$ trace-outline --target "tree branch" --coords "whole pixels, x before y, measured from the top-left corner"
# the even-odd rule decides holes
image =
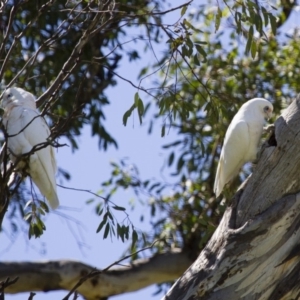
[[[158,254],[150,258],[137,260],[127,266],[117,267],[94,276],[83,283],[77,290],[81,295],[87,299],[96,299],[124,293],[137,290],[155,283],[161,283],[175,280],[192,262],[186,253],[177,252],[172,253]],[[0,281],[9,277],[19,276],[19,280],[13,285],[6,287],[5,292],[11,294],[30,291],[71,290],[80,279],[96,269],[81,262],[71,261],[53,261],[49,262],[40,262],[32,263],[28,262],[10,263],[0,263]]]

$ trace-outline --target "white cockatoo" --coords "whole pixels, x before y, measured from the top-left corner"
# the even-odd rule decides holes
[[[11,159],[14,163],[20,155],[30,152],[37,144],[45,143],[50,135],[50,130],[44,119],[39,113],[36,107],[35,97],[30,93],[20,88],[14,87],[6,90],[3,94],[2,106],[4,110],[3,119],[2,121],[8,136],[7,146],[9,150]],[[30,176],[35,184],[48,201],[52,209],[58,208],[59,202],[56,189],[55,173],[57,168],[54,151],[52,146],[48,146],[36,151],[27,158],[28,162],[26,171]],[[25,159],[20,161],[16,167],[19,169],[25,168]]]
[[[243,104],[231,122],[227,130],[217,169],[214,186],[214,191],[217,197],[220,195],[225,185],[235,177],[245,163],[256,159],[259,141],[263,131],[263,127],[266,119],[268,119],[272,116],[273,106],[268,100],[261,98],[254,98]]]

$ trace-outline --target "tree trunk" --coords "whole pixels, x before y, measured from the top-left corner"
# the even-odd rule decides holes
[[[231,207],[228,207],[217,229],[208,244],[193,264],[174,285],[164,298],[165,300],[198,299],[221,299],[252,299],[268,299],[272,300],[281,299],[300,299],[300,192],[300,126],[300,94],[275,123],[275,132],[269,139],[267,144],[253,173],[233,199]]]

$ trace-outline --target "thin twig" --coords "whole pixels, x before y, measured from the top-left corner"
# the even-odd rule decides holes
[[[93,195],[106,201],[107,201],[107,199],[89,190],[85,189],[81,189],[69,187],[64,186],[57,184],[57,186],[62,187],[60,188],[71,190],[83,192],[89,193]]]
[[[139,253],[146,250],[153,248],[156,243],[161,240],[155,240],[151,245],[141,249],[118,260],[111,264],[107,267],[101,270],[98,270],[95,268],[90,272],[88,274],[81,278],[80,279],[70,291],[62,300],[68,300],[71,295],[86,281],[89,279],[101,274],[105,273],[107,271],[112,267],[119,264],[120,262],[138,254]]]
[[[107,198],[101,196],[89,190],[85,189],[81,189],[69,187],[64,186],[57,184],[57,186],[58,186],[65,189],[77,191],[84,192],[94,195],[94,196],[99,198],[105,201],[105,203],[110,203],[116,206],[118,206],[117,204],[112,201],[107,199]],[[123,212],[129,220],[130,223],[132,224],[132,223],[129,218],[129,214],[125,211],[123,211]]]
[[[120,75],[112,70],[107,66],[103,65],[103,67],[107,69],[111,72],[116,76],[121,79],[127,82],[131,85],[137,89],[142,91],[144,92],[153,98],[155,98],[156,100],[160,100],[155,95],[150,93],[148,90],[149,89],[146,89],[137,85],[136,85],[131,81]]]

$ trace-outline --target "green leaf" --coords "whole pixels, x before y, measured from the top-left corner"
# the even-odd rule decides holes
[[[133,230],[132,235],[132,244],[131,249],[133,249],[135,245],[138,238],[138,234],[137,234],[136,230]]]
[[[255,41],[253,41],[251,45],[251,55],[253,59],[255,58],[257,50],[257,45]]]
[[[270,13],[269,12],[269,17],[272,31],[274,35],[276,35],[277,27],[276,17],[275,17]]]
[[[246,46],[245,53],[248,54],[251,48],[251,46],[253,38],[253,34],[254,30],[252,25],[251,24],[248,34],[248,38]]]
[[[112,226],[110,227],[112,235],[115,236],[116,235],[115,232],[114,226]]]
[[[101,209],[100,210],[98,214],[100,216],[101,216],[104,210],[103,208]]]
[[[139,119],[140,120],[140,124],[142,124],[142,117],[144,113],[144,106],[143,101],[139,98],[137,106]]]
[[[107,213],[108,217],[113,221],[113,217],[108,209]]]
[[[118,222],[117,227],[117,237],[120,237],[122,241],[123,243],[124,241],[124,233],[123,226],[122,228]]]
[[[256,27],[256,30],[260,33],[262,33],[262,19],[260,15],[259,14],[255,14],[254,18]]]
[[[34,203],[32,199],[28,201],[25,205],[24,209],[25,209]]]
[[[42,215],[46,215],[45,211],[41,208],[41,207],[37,209],[38,213]]]
[[[154,183],[149,189],[150,192],[155,188],[161,185],[159,184],[161,183]]]
[[[193,51],[194,44],[190,38],[186,38],[186,44],[188,47],[188,52],[187,50],[188,54],[187,52],[188,57],[190,57],[192,55]]]
[[[188,50],[186,46],[184,44],[182,47],[182,56],[185,57],[189,55],[188,52]]]
[[[148,71],[148,67],[144,67],[144,69],[143,67],[138,76],[138,79],[141,79]]]
[[[194,57],[194,64],[198,66],[200,66],[200,64],[197,54],[195,54]]]
[[[41,207],[45,212],[49,213],[49,208],[47,204],[43,201],[39,201]]]
[[[130,117],[131,113],[132,112],[128,110],[128,111],[125,112],[123,116],[123,125],[126,126],[128,117]]]
[[[183,26],[184,24],[187,28],[195,30],[197,29],[188,21],[186,20],[188,19],[184,19],[183,22]]]
[[[181,16],[182,16],[186,13],[187,7],[188,6],[184,6],[181,11]]]
[[[30,222],[32,217],[32,212],[29,212],[24,216],[24,220]]]
[[[37,238],[41,236],[42,235],[42,231],[40,227],[36,224],[33,224],[33,228],[34,236]]]
[[[99,233],[105,224],[106,224],[107,220],[106,218],[104,219],[103,219],[101,223],[99,225],[96,231],[96,233]]]
[[[174,152],[172,152],[169,157],[168,164],[168,166],[171,166],[174,160],[174,156],[175,156]]]
[[[237,33],[240,33],[241,31],[241,18],[242,16],[240,12],[236,12],[235,15],[235,19],[237,27]]]
[[[127,240],[129,239],[129,226],[127,226],[123,225],[122,228],[123,226],[124,235]]]
[[[161,132],[161,137],[164,137],[165,135],[165,123],[162,127]]]
[[[34,233],[33,223],[32,225],[31,223],[28,231],[28,238],[31,239],[31,238]]]
[[[155,205],[151,205],[151,214],[152,218],[154,215],[155,217],[156,209]]]
[[[126,211],[126,208],[118,206],[113,206],[112,208],[119,211]]]
[[[100,216],[103,212],[102,204],[100,203],[98,204],[97,204],[95,208],[96,212],[96,214]]]
[[[184,157],[184,153],[179,159],[177,163],[177,173],[179,174],[185,162]]]
[[[134,102],[136,107],[138,107],[139,97],[139,95],[137,91],[134,96]]]
[[[203,142],[201,140],[200,142],[201,152],[204,157],[206,151],[205,150],[205,146]]]
[[[86,200],[86,204],[90,204],[94,202],[96,200],[93,198]]]
[[[173,143],[162,146],[162,148],[167,149],[173,147],[175,147],[183,143],[181,142],[183,141],[179,140],[174,142]]]
[[[218,9],[215,20],[215,32],[217,32],[219,28],[221,21],[222,16],[222,12],[219,6]]]
[[[143,115],[145,110],[144,107],[143,100],[142,102],[141,98],[139,98],[138,106],[138,110],[141,116],[142,115]]]
[[[38,217],[36,218],[38,229],[39,227],[41,234],[45,229],[46,231],[46,227],[42,220]]]
[[[207,56],[207,53],[204,51],[203,46],[202,48],[199,44],[195,44],[196,48],[199,53],[205,57]]]
[[[268,20],[269,22],[268,17],[268,13],[265,7],[262,6],[261,8],[264,18],[264,20],[265,24],[263,25],[268,26]]]
[[[107,223],[105,229],[103,237],[103,239],[106,239],[110,230],[110,226],[109,223]]]
[[[130,117],[132,113],[136,106],[135,107],[135,103],[129,108],[131,109],[127,110],[123,116],[123,125],[126,126],[128,117]]]

